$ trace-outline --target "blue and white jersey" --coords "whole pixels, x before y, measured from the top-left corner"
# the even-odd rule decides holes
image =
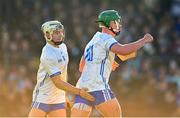
[[[63,90],[59,89],[56,87],[51,79],[53,77],[59,74],[61,74],[61,75],[64,80],[62,81],[66,81],[67,77],[67,68],[69,59],[66,45],[63,42],[60,46],[59,44],[59,48],[54,47],[51,45],[47,43],[44,47],[40,58],[40,62],[39,69],[37,75],[37,83],[35,88],[33,92],[33,102],[39,102],[49,104],[55,104],[65,102],[65,93]]]
[[[82,88],[88,88],[90,92],[92,91],[96,91],[106,89],[110,89],[108,83],[110,74],[112,70],[112,64],[114,60],[115,55],[114,53],[110,51],[110,49],[114,44],[119,43],[110,35],[105,33],[97,32],[90,41],[85,48],[84,54],[85,62],[84,68],[80,78],[77,83],[77,87]]]

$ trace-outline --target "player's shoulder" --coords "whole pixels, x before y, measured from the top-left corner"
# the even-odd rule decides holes
[[[115,40],[115,38],[111,35],[110,35],[106,33],[98,32],[95,34],[95,38],[101,39],[99,41],[103,43],[110,42],[108,41]]]
[[[114,39],[114,37],[113,36],[106,33],[102,33],[101,31],[100,38],[106,40],[110,39]]]
[[[47,46],[49,45],[45,45],[42,50],[42,51],[40,59],[43,60],[54,60],[52,59],[56,58],[52,49]]]
[[[59,46],[62,47],[60,48],[67,49],[67,47],[65,43],[63,43]]]

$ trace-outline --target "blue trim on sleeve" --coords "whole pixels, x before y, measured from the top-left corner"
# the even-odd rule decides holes
[[[116,42],[112,43],[109,47],[109,51],[111,49],[113,45],[118,43],[119,42]]]
[[[61,74],[60,70],[59,72],[53,73],[55,74],[50,75],[51,78],[57,75]]]

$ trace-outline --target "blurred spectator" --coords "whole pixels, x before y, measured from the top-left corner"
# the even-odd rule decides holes
[[[180,17],[180,0],[173,0],[171,10],[172,15],[176,17]]]
[[[123,44],[134,41],[141,37],[148,32],[154,35],[155,40],[152,45],[147,45],[139,52],[137,57],[127,62],[123,62],[113,75],[111,83],[116,94],[123,105],[129,105],[127,114],[125,111],[125,116],[129,116],[132,111],[142,107],[143,110],[147,109],[146,115],[155,113],[161,116],[168,116],[175,111],[177,106],[177,116],[180,116],[179,108],[180,84],[179,66],[180,62],[180,17],[180,0],[139,0],[138,2],[135,0],[128,0],[124,1],[120,0],[92,0],[88,1],[80,0],[71,0],[73,1],[63,0],[60,1],[56,0],[18,0],[14,1],[8,0],[2,0],[0,3],[0,25],[1,23],[0,32],[0,85],[0,116],[26,116],[30,108],[31,95],[36,81],[36,72],[38,68],[39,60],[41,49],[45,43],[40,28],[42,22],[49,20],[56,19],[60,20],[66,27],[66,37],[65,42],[67,45],[70,56],[69,73],[69,82],[75,84],[80,74],[77,70],[79,61],[83,53],[86,43],[91,39],[97,28],[97,24],[94,22],[97,18],[97,14],[104,9],[116,9],[122,15],[123,23],[123,29],[120,35],[115,38]],[[100,114],[95,110],[91,116],[100,116]],[[152,107],[151,105],[157,105]]]

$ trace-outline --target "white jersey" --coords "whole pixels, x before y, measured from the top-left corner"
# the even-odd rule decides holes
[[[61,103],[65,102],[65,93],[63,90],[59,89],[56,87],[51,79],[53,77],[59,74],[61,74],[61,75],[64,80],[62,81],[66,81],[67,77],[67,68],[69,59],[68,57],[67,48],[65,44],[63,42],[60,46],[59,44],[59,48],[54,47],[51,45],[47,43],[44,47],[40,58],[40,62],[39,69],[37,75],[37,83],[35,88],[33,92],[33,102],[39,102],[49,104],[54,104]]]
[[[114,60],[115,55],[114,53],[110,51],[110,49],[114,44],[119,43],[110,35],[105,33],[97,32],[90,41],[85,48],[84,54],[85,62],[84,68],[80,78],[77,83],[77,87],[82,88],[88,88],[90,92],[91,91],[94,91],[106,89],[110,89],[108,83],[110,74],[112,70],[112,64]]]

